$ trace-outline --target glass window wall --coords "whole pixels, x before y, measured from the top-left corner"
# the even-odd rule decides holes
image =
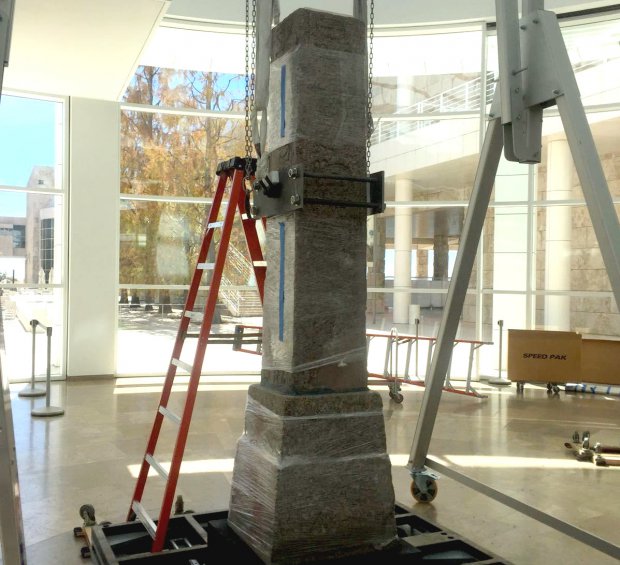
[[[34,319],[52,328],[51,373],[54,378],[64,375],[64,317],[65,221],[65,197],[63,188],[62,167],[64,159],[64,105],[62,101],[3,94],[0,104],[0,129],[3,133],[0,139],[0,304],[2,308],[6,348],[6,373],[11,381],[26,381],[32,376],[32,335],[30,321]],[[34,336],[36,345],[35,376],[44,380],[46,373],[46,352],[47,342],[45,333],[40,327]]]
[[[497,44],[495,34],[477,24],[465,30],[446,27],[415,29],[403,33],[377,27],[374,41],[373,120],[371,170],[386,172],[386,213],[369,219],[367,265],[368,287],[368,329],[436,336],[460,239],[497,75]],[[139,70],[128,91],[123,116],[123,161],[121,211],[121,255],[120,304],[128,310],[150,306],[161,317],[161,293],[169,292],[171,305],[183,297],[172,298],[188,281],[204,216],[213,192],[213,168],[218,160],[243,152],[243,89],[242,62],[239,58],[205,57],[211,63],[168,61],[163,52]],[[618,316],[581,190],[563,136],[562,122],[553,108],[545,112],[542,161],[537,167],[501,161],[459,329],[459,338],[496,342],[480,350],[480,372],[497,371],[499,322],[506,328],[568,329],[590,335],[618,336]],[[617,78],[619,20],[608,19],[603,22],[568,22],[563,31],[598,149],[616,205],[620,205],[620,173],[616,175],[617,123],[620,107],[620,91]],[[230,275],[230,287],[254,290],[245,267]],[[230,306],[222,311],[224,318],[236,319]],[[563,320],[551,319],[557,310],[566,311]],[[217,33],[200,40],[217,44]]]
[[[147,63],[157,59],[157,66],[140,66],[125,95],[122,109],[119,296],[119,345],[117,368],[118,374],[166,373],[191,277],[194,270],[208,212],[217,183],[216,169],[219,162],[245,153],[243,113],[244,77],[235,74],[235,65],[221,65],[226,58],[223,50],[209,64],[185,57],[171,59],[169,54],[152,49],[145,57]],[[236,225],[231,236],[231,249],[223,277],[213,333],[233,332],[234,323],[247,322],[261,323],[262,309],[240,225]],[[206,372],[216,372],[247,364],[254,372],[260,367],[260,357],[243,360],[243,355],[233,353],[231,345],[221,346],[209,345],[210,352],[217,351],[218,360],[241,357],[242,361],[214,363],[211,355],[203,367]],[[221,34],[191,30],[167,30],[162,28],[161,33],[176,36],[215,48]],[[143,353],[136,358],[148,358],[147,366],[135,365],[136,353]],[[175,69],[164,66],[175,63]]]

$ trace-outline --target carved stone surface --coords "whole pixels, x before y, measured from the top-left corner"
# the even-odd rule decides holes
[[[385,434],[380,395],[373,392],[294,396],[277,393],[259,385],[250,388],[244,435],[238,443],[232,484],[229,524],[266,563],[301,563],[388,548],[394,537],[394,500],[391,482],[391,464],[385,450]]]
[[[266,563],[301,563],[372,551],[389,546],[395,539],[394,497],[380,396],[367,390],[365,323],[366,287],[366,210],[307,205],[301,210],[269,219],[266,240],[267,278],[265,288],[263,327],[263,364],[261,384],[250,387],[244,434],[238,443],[231,492],[229,524]],[[366,85],[366,37],[363,22],[348,17],[302,9],[293,13],[274,29],[267,146],[270,171],[302,163],[306,172],[365,177]],[[366,199],[365,184],[305,179],[304,196],[359,201]]]
[[[306,205],[302,210],[268,219],[266,258],[269,266],[265,288],[262,379],[264,384],[293,393],[359,390],[366,386],[365,304],[366,300],[366,210]],[[273,30],[273,55],[268,132],[269,171],[301,163],[309,172],[362,177],[366,172],[365,136],[366,128],[366,44],[365,27],[360,20],[302,8],[294,12]],[[366,199],[364,184],[305,179],[304,193],[306,197],[359,201]],[[283,79],[281,70],[284,65],[287,69]]]

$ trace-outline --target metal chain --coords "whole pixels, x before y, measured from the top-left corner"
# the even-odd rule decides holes
[[[253,149],[252,132],[251,115],[254,109],[255,83],[256,49],[256,0],[252,0],[252,10],[250,15],[250,0],[246,0],[245,21],[245,179],[250,179],[252,175],[252,169],[251,162]]]
[[[366,171],[368,176],[370,173],[371,143],[371,138],[374,131],[374,124],[372,115],[373,103],[373,51],[374,29],[374,0],[370,0],[369,32],[368,63],[368,82],[367,105],[367,126],[366,149]]]

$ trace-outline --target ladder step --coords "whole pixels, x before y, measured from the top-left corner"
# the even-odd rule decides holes
[[[145,457],[146,462],[165,480],[169,479],[168,478],[168,472],[152,455],[148,454]]]
[[[137,501],[132,501],[132,509],[136,516],[144,526],[151,537],[155,539],[156,531],[156,526],[154,522],[148,514],[141,503]]]
[[[215,264],[216,263],[198,263],[196,267],[199,270],[214,270]]]
[[[171,421],[179,425],[181,421],[181,417],[176,414],[170,410],[166,407],[160,405],[158,410],[162,415],[166,417]]]
[[[171,363],[172,364],[182,369],[183,369],[189,373],[191,373],[193,369],[193,366],[178,359],[173,359],[172,358]]]
[[[218,221],[216,222],[212,222],[208,224],[208,228],[210,229],[214,229],[223,227],[224,223],[224,221]]]
[[[265,261],[254,261],[253,263],[254,267],[265,267],[267,266],[267,262]]]
[[[184,313],[185,316],[189,318],[193,321],[200,322],[202,322],[204,318],[204,313],[202,312],[197,312],[186,310]]]

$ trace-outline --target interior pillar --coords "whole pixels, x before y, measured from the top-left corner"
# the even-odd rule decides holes
[[[409,324],[409,307],[411,303],[411,296],[410,292],[412,271],[411,266],[413,225],[412,220],[412,208],[396,207],[394,212],[395,216],[394,223],[394,294],[393,323]],[[414,193],[414,183],[407,179],[397,179],[395,185],[395,199],[397,203],[413,201]]]
[[[546,210],[545,263],[545,290],[570,290],[572,211],[571,206],[548,206]],[[572,184],[573,162],[568,142],[564,139],[549,141],[548,148],[547,182],[546,201],[571,199],[572,194]],[[545,296],[544,317],[545,329],[549,330],[570,331],[570,296]]]

